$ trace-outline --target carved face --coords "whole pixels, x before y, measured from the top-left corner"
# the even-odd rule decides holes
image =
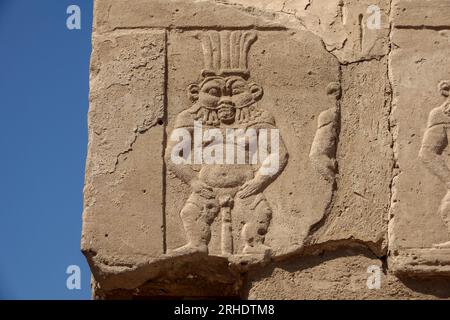
[[[222,123],[231,123],[234,121],[237,108],[242,108],[247,107],[260,100],[263,94],[262,88],[258,85],[254,83],[250,83],[241,76],[230,76],[226,77],[216,76],[208,77],[199,85],[195,84],[189,86],[188,93],[192,101],[197,102],[204,108],[216,111],[219,119]]]

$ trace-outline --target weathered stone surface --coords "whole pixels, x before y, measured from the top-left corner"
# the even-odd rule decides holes
[[[446,114],[450,84],[450,73],[448,69],[449,35],[445,20],[447,5],[445,1],[376,1],[336,0],[324,2],[301,0],[273,1],[215,0],[95,0],[89,124],[89,141],[84,202],[82,247],[93,273],[96,299],[161,297],[226,297],[290,299],[347,298],[449,298],[449,238],[446,190],[450,184],[450,170],[446,169],[449,118]],[[209,163],[222,151],[228,156],[228,146],[245,155],[247,163],[236,163],[236,153],[231,157],[232,163]],[[368,267],[381,273],[381,290],[368,288]],[[256,144],[270,156],[260,156],[251,164],[252,142],[259,142],[268,134],[268,145]],[[248,130],[248,139],[226,140],[228,130]],[[268,175],[262,170],[279,159],[277,170]],[[376,14],[380,14],[380,28],[371,28]],[[200,164],[196,155],[198,145],[203,156]],[[195,133],[203,136],[198,143]],[[216,134],[223,136],[224,146]]]
[[[338,57],[341,62],[345,63],[382,57],[387,54],[389,46],[388,40],[389,28],[389,0],[377,1],[365,0],[361,1],[347,0],[333,0],[324,2],[305,0],[300,1],[294,0],[286,0],[283,11],[295,14],[302,22],[307,29],[322,37],[327,49]],[[379,27],[372,27],[371,23],[377,13],[381,21]],[[372,5],[377,7],[368,7]]]
[[[272,1],[229,0],[223,1],[205,0],[189,2],[177,0],[164,1],[160,0],[143,0],[133,1],[133,6],[129,6],[127,1],[123,0],[98,1],[95,9],[98,13],[94,27],[97,32],[103,32],[120,29],[139,28],[185,28],[200,27],[219,28],[229,26],[232,20],[234,27],[278,28],[289,27],[300,29],[306,29],[321,37],[329,51],[333,52],[340,61],[345,63],[382,57],[388,53],[389,15],[389,0],[379,1],[375,4],[369,0],[360,1],[354,0],[335,0],[324,2],[304,0]],[[374,11],[379,7],[380,27],[376,28],[369,27],[374,18]],[[368,9],[369,5],[377,5],[376,9]]]
[[[391,200],[390,179],[393,167],[392,138],[389,130],[390,94],[390,86],[387,74],[387,62],[385,58],[380,61],[374,60],[342,67],[342,88],[344,93],[341,104],[340,141],[337,156],[339,167],[339,175],[337,181],[337,190],[331,214],[323,220],[323,224],[314,236],[314,242],[321,242],[334,241],[342,239],[352,239],[363,242],[367,245],[380,257],[387,253],[387,232],[388,214]]]
[[[417,28],[424,27],[431,27],[436,28],[443,27],[448,29],[450,12],[450,2],[446,0],[432,0],[434,1],[426,0],[393,0],[393,11],[391,19],[395,27],[399,28],[404,27],[413,27]]]
[[[394,253],[394,257],[392,258],[394,270],[398,275],[416,275],[430,277],[434,277],[437,275],[449,277],[450,273],[450,250],[441,248],[423,248],[406,249],[402,248],[402,249]]]
[[[343,63],[374,59],[378,59],[386,55],[389,49],[389,25],[390,1],[386,0],[381,1],[359,0],[335,0],[323,1],[301,0],[272,1],[268,2],[264,1],[235,0],[226,0],[227,3],[240,5],[247,9],[258,9],[259,11],[250,11],[254,14],[261,14],[261,12],[273,12],[275,21],[282,22],[291,27],[305,29],[321,37],[327,49],[331,52]],[[379,27],[372,27],[372,23],[379,18]]]
[[[392,35],[393,48],[390,59],[390,70],[393,87],[393,107],[392,122],[395,141],[394,149],[397,160],[397,168],[393,183],[393,201],[391,209],[390,236],[390,246],[392,266],[400,272],[422,273],[429,274],[429,265],[441,265],[435,273],[443,272],[448,274],[448,251],[440,251],[432,247],[450,240],[450,232],[446,208],[439,209],[441,203],[445,205],[444,197],[448,188],[433,172],[445,172],[447,135],[446,131],[449,121],[444,112],[448,97],[444,96],[448,89],[437,87],[445,80],[450,79],[450,70],[445,67],[449,62],[448,55],[450,44],[448,36],[444,33],[433,30],[395,29]],[[417,248],[419,258],[410,260],[411,254]],[[410,268],[404,264],[417,265]],[[442,174],[438,174],[444,179]]]
[[[334,57],[324,50],[319,40],[313,34],[302,32],[294,33],[283,31],[260,31],[249,55],[249,67],[251,74],[251,80],[261,85],[265,93],[259,104],[261,109],[273,115],[289,154],[289,162],[283,172],[264,192],[272,211],[272,219],[265,243],[274,249],[274,256],[290,253],[301,248],[311,226],[318,222],[327,214],[332,195],[332,185],[321,177],[310,162],[309,153],[316,133],[317,121],[321,112],[335,107],[335,100],[326,96],[326,88],[328,84],[339,80],[339,66]],[[202,52],[197,30],[191,32],[170,32],[168,57],[169,65],[168,90],[168,99],[169,135],[178,114],[192,105],[186,94],[187,84],[198,81],[203,64]],[[167,179],[166,203],[168,248],[173,249],[186,243],[180,213],[192,190],[185,184],[180,184],[180,179],[170,173]],[[213,227],[210,252],[220,253],[220,218]],[[237,210],[233,214],[235,237],[239,237],[241,219]],[[239,239],[235,239],[237,249],[242,245]]]
[[[319,256],[306,256],[300,259],[279,263],[254,272],[249,273],[247,286],[243,295],[249,299],[293,299],[297,300],[340,299],[384,299],[450,299],[450,279],[441,278],[421,280],[410,278],[398,278],[385,270],[380,260],[369,252],[359,248],[345,249],[334,252],[329,252]],[[368,269],[371,265],[374,268],[380,268],[380,289],[367,287],[368,278],[373,274]]]
[[[165,31],[146,31],[133,33],[125,32],[102,36],[94,36],[91,70],[91,104],[89,114],[89,141],[84,200],[82,251],[86,254],[95,276],[100,276],[104,273],[112,273],[125,271],[135,265],[163,253],[163,217],[162,213],[163,195],[163,145],[164,128],[157,123],[163,118],[165,51]]]
[[[133,6],[126,0],[105,0],[101,1],[96,1],[95,11],[96,15],[94,25],[94,31],[100,33],[119,29],[142,28],[213,28],[218,28],[231,26],[245,28],[255,27],[276,28],[284,27],[272,21],[269,16],[253,15],[237,8],[219,3],[209,0],[191,1],[175,0],[133,0]]]

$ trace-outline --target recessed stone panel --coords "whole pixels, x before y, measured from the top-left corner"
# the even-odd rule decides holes
[[[332,132],[333,121],[337,121],[338,111],[335,97],[327,94],[327,86],[339,80],[339,66],[337,60],[325,50],[317,37],[308,32],[268,31],[252,31],[242,30],[242,34],[252,32],[257,37],[250,49],[248,56],[249,82],[255,82],[263,88],[264,94],[257,104],[261,111],[273,118],[273,127],[279,129],[281,139],[284,141],[289,158],[283,172],[275,179],[260,194],[265,197],[272,214],[264,243],[273,249],[273,256],[291,253],[300,249],[312,226],[320,221],[329,211],[333,190],[333,176],[328,182],[315,167],[310,157],[311,151],[330,148],[326,143],[335,143],[336,136],[329,137],[332,141],[320,138],[313,144],[315,138],[324,128],[316,129],[321,121],[328,121],[324,126],[329,125]],[[204,59],[201,39],[208,31],[174,31],[169,33],[168,65],[168,137],[176,124],[180,114],[192,108],[193,104],[188,98],[187,89],[190,84],[203,82],[201,72],[204,68]],[[169,170],[167,178],[166,209],[168,250],[175,249],[187,242],[180,213],[193,190]],[[232,211],[234,240],[236,245],[234,253],[241,253],[244,243],[240,238],[242,229],[245,224],[244,213]],[[212,238],[209,246],[211,253],[220,254],[221,229],[220,214],[212,224]],[[328,119],[320,121],[321,113],[330,112]],[[321,162],[316,164],[326,171],[327,163]],[[236,125],[237,128],[246,128],[245,125]],[[239,185],[245,184],[244,179]],[[215,179],[221,179],[220,175]]]
[[[391,210],[390,247],[393,266],[401,273],[429,274],[430,266],[434,266],[434,273],[438,275],[440,271],[447,273],[449,257],[447,248],[450,244],[450,229],[446,204],[446,194],[448,187],[445,182],[448,161],[447,140],[447,127],[450,120],[445,112],[448,101],[450,70],[444,66],[449,64],[448,54],[450,46],[448,34],[431,30],[418,30],[398,29],[393,32],[392,40],[394,48],[391,54],[390,63],[391,78],[393,85],[393,106],[392,123],[396,141],[394,150],[397,158],[397,167],[393,181],[393,196]]]

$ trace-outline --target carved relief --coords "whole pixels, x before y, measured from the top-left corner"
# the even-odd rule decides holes
[[[310,159],[317,171],[328,181],[334,183],[337,168],[336,155],[340,107],[341,89],[340,84],[336,82],[331,82],[327,88],[327,93],[331,98],[335,100],[335,107],[324,111],[319,116],[316,134],[311,147],[310,155]]]
[[[166,150],[166,161],[169,170],[191,187],[192,191],[180,214],[187,240],[187,244],[173,251],[178,254],[186,254],[198,252],[208,253],[208,245],[211,239],[211,225],[220,215],[221,225],[221,255],[229,255],[237,253],[266,255],[270,253],[270,247],[265,244],[265,237],[272,218],[272,210],[263,193],[264,189],[279,176],[287,164],[288,156],[283,140],[280,136],[273,116],[259,107],[258,102],[263,98],[263,88],[250,80],[250,73],[247,62],[249,49],[258,37],[255,31],[210,31],[202,34],[201,39],[205,67],[202,71],[202,81],[188,85],[188,93],[192,106],[177,115],[173,131]],[[232,219],[235,211],[242,213],[246,220],[240,230],[233,230]],[[176,137],[186,133],[194,139],[181,144]],[[235,237],[240,237],[244,244],[240,253],[234,244]],[[276,157],[277,167],[275,171],[265,170],[272,164]],[[254,150],[251,146],[258,146],[258,151]],[[269,132],[271,143],[263,143],[268,141]],[[180,157],[176,162],[173,157]]]
[[[448,148],[448,144],[450,125],[450,101],[449,97],[450,89],[450,81],[440,81],[438,88],[439,91],[447,100],[440,106],[432,110],[429,115],[427,128],[424,136],[419,154],[419,158],[432,174],[438,177],[445,185],[447,189],[447,193],[442,200],[439,208],[438,213],[442,218],[447,228],[450,236],[450,171],[443,153]],[[445,242],[433,245],[435,248],[450,249],[450,241]]]
[[[391,120],[394,142],[393,147],[395,164],[393,173],[389,228],[389,268],[397,274],[416,277],[450,277],[450,252],[449,195],[450,183],[449,150],[448,145],[450,122],[450,76],[449,69],[442,67],[448,59],[449,42],[442,40],[440,32],[395,28],[390,36],[394,44],[389,59],[389,68],[392,87],[392,107]],[[412,27],[428,25],[430,15],[416,8],[420,1],[400,1],[394,7],[394,14],[398,19],[396,26],[408,25]],[[443,11],[438,2],[428,9],[438,14]]]
[[[418,157],[424,166],[446,186],[447,192],[441,200],[437,213],[443,221],[450,237],[450,172],[444,152],[448,147],[448,143],[450,124],[450,101],[449,97],[450,89],[450,81],[441,81],[438,86],[439,93],[447,99],[440,106],[431,110],[428,117],[428,124],[422,140]],[[409,275],[413,274],[423,276],[446,276],[450,275],[450,241],[444,240],[443,242],[431,244],[424,247],[413,246],[396,249],[393,256],[393,269],[398,274],[405,274]],[[435,226],[431,231],[435,231]]]

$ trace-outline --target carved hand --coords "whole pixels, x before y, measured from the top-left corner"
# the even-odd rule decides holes
[[[198,193],[199,194],[203,197],[209,199],[211,199],[215,197],[215,195],[212,188],[202,181],[197,179],[193,179],[190,184],[194,192]]]
[[[262,191],[264,188],[265,182],[258,176],[244,183],[240,188],[240,190],[237,195],[242,199],[258,193]]]

